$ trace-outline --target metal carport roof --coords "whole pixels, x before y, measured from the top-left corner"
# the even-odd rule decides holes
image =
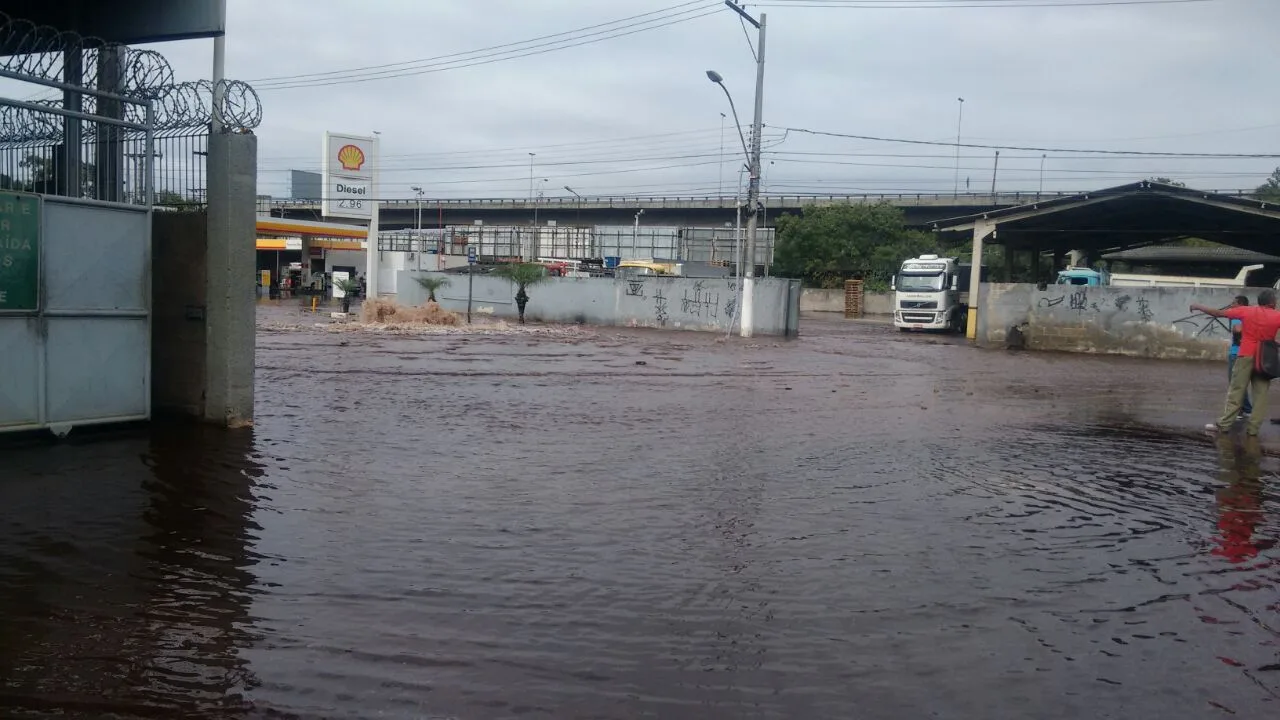
[[[937,232],[958,239],[959,234],[969,237],[983,230],[987,241],[1015,248],[1048,251],[1082,250],[1093,254],[1158,243],[1183,237],[1198,237],[1250,251],[1280,255],[1280,205],[1255,199],[1206,192],[1152,181],[1143,181],[1111,188],[935,222],[930,226]]]

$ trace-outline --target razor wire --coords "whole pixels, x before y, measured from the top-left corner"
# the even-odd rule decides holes
[[[72,73],[68,73],[67,58],[79,55],[80,74],[79,88],[109,90],[126,97],[150,101],[154,111],[153,128],[157,131],[201,128],[216,122],[229,131],[249,131],[261,125],[263,115],[260,98],[251,86],[239,80],[175,82],[173,70],[165,56],[153,50],[136,49],[17,19],[0,13],[0,46],[11,54],[0,58],[0,68],[22,76],[64,83]],[[64,117],[37,109],[62,107],[62,99],[28,99],[34,107],[0,106],[0,142],[11,144],[51,142],[61,139]],[[139,125],[147,122],[145,106],[119,102],[124,108],[114,114]],[[99,106],[113,102],[81,94],[79,111],[98,115]],[[116,82],[103,82],[102,73],[110,74]]]

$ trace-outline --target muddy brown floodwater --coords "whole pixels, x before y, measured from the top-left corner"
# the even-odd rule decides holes
[[[805,318],[803,338],[749,342],[690,333],[589,329],[559,336],[405,337],[263,330],[259,335],[257,428],[236,434],[162,424],[140,433],[0,451],[0,716],[22,718],[404,718],[705,719],[1280,718],[1280,495],[1275,457],[1196,432],[1217,408],[1226,373],[1220,365],[974,350],[951,338],[900,335],[883,325]]]

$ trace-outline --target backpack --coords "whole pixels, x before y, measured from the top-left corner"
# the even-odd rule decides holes
[[[1259,342],[1258,350],[1255,355],[1253,374],[1269,381],[1280,377],[1280,344],[1273,340],[1264,340]]]

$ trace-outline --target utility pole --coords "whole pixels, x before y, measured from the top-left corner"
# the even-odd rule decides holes
[[[1042,154],[1039,177],[1039,189],[1037,195],[1037,199],[1043,193],[1044,181],[1044,175],[1045,161],[1047,157],[1047,154]]]
[[[757,66],[754,112],[749,160],[749,180],[747,201],[750,212],[748,216],[744,275],[741,282],[743,297],[741,304],[741,337],[752,337],[754,319],[753,315],[754,305],[753,298],[757,236],[759,220],[759,202],[761,171],[761,150],[764,78],[766,51],[766,14],[761,13],[759,22],[731,0],[725,0],[725,4],[758,29]]]

